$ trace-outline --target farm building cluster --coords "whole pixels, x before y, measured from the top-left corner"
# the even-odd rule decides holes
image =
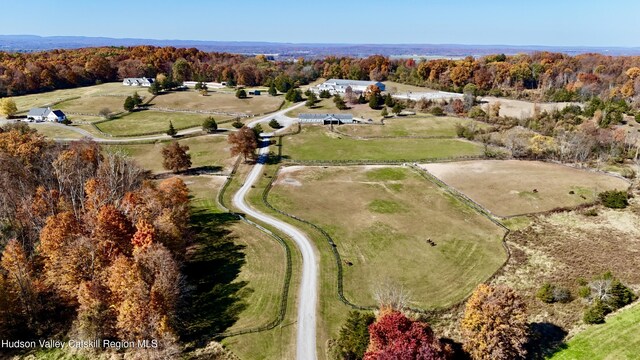
[[[346,93],[349,87],[355,93],[364,93],[369,86],[374,85],[378,87],[381,91],[385,91],[385,86],[382,82],[374,81],[349,80],[347,79],[329,79],[323,83],[313,88],[312,87],[312,91],[319,93],[326,90],[332,95],[338,94],[342,95]]]
[[[128,86],[132,86],[149,87],[153,84],[155,80],[152,78],[141,77],[143,78],[125,78],[122,83],[123,85]]]

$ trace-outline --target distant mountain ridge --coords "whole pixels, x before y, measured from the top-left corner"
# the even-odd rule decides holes
[[[499,53],[512,54],[540,51],[560,52],[572,55],[587,53],[600,53],[610,55],[640,55],[640,47],[587,47],[583,46],[491,45],[437,44],[354,44],[322,43],[288,43],[249,41],[213,41],[191,40],[163,40],[153,39],[65,36],[55,36],[45,37],[34,35],[0,35],[0,51],[15,52],[30,52],[57,49],[69,49],[86,47],[151,45],[156,46],[193,47],[205,51],[210,51],[246,54],[271,54],[281,58],[290,58],[303,57],[307,58],[324,57],[329,55],[363,57],[378,54],[387,56],[410,57],[449,57],[480,56]]]

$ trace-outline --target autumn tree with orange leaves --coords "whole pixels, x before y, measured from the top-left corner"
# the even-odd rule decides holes
[[[233,156],[242,155],[245,161],[248,159],[255,159],[256,157],[255,151],[256,151],[258,144],[255,132],[249,127],[244,126],[237,131],[238,132],[233,133],[228,136],[228,141],[231,145],[231,155]]]
[[[526,355],[525,345],[528,339],[528,327],[526,305],[522,299],[511,289],[504,286],[492,286],[481,283],[475,290],[466,304],[461,326],[465,350],[470,354],[473,359],[523,359]]]
[[[166,170],[170,170],[175,173],[177,172],[186,170],[190,168],[192,164],[191,159],[191,155],[187,153],[189,152],[189,147],[185,145],[180,145],[178,142],[174,141],[163,147],[161,152],[163,157],[163,166]]]

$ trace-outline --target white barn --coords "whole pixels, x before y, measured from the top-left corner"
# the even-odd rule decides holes
[[[306,113],[302,113],[298,115],[298,119],[300,123],[317,124],[322,124],[326,125],[331,124],[349,124],[354,123],[353,116],[352,114],[324,114]]]
[[[318,93],[325,90],[329,91],[332,95],[339,94],[344,94],[347,88],[351,87],[352,91],[356,93],[364,93],[368,86],[375,85],[382,91],[385,91],[385,86],[382,82],[374,81],[348,80],[349,79],[330,79],[315,87],[314,91]]]
[[[28,112],[27,117],[28,120],[32,120],[38,122],[44,121],[57,122],[61,122],[66,120],[66,115],[60,110],[53,110],[49,107],[45,108],[33,108]]]
[[[152,83],[153,84],[155,80],[151,78],[141,77],[143,78],[125,78],[122,83],[123,85],[128,86],[133,86],[150,87]]]

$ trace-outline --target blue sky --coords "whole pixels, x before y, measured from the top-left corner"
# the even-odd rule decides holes
[[[640,46],[640,0],[546,0],[528,1],[486,0],[482,1],[460,0],[371,0],[367,1],[349,0],[234,0],[230,1],[204,0],[9,0],[2,3],[2,11],[5,15],[0,23],[0,34],[66,35],[195,40],[358,43],[488,44],[523,45],[595,46]]]

